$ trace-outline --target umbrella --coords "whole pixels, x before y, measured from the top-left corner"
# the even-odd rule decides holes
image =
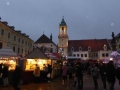
[[[120,67],[120,55],[117,51],[113,51],[109,56],[110,57],[108,57],[102,62],[107,63],[110,61],[113,60],[114,63],[116,67]]]

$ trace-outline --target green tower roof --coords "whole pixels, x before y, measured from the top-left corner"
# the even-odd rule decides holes
[[[60,22],[60,26],[67,26],[65,21],[63,16],[61,23]]]

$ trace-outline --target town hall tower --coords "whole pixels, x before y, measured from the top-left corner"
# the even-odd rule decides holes
[[[59,26],[59,30],[58,41],[58,51],[61,47],[63,51],[64,56],[65,55],[67,55],[68,47],[68,38],[67,29],[67,25],[64,19],[64,17],[63,17],[61,22]]]

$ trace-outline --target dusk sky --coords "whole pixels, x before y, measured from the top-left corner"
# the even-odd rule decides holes
[[[46,36],[50,37],[51,32],[53,36],[53,40],[56,44],[58,43],[59,25],[63,17],[63,15],[68,27],[68,32],[69,40],[91,39],[103,39],[107,38],[109,39],[113,38],[111,36],[112,32],[114,32],[116,36],[116,34],[120,33],[120,0],[0,0],[0,13],[1,21],[7,21],[9,26],[15,26],[15,30],[20,30],[30,36],[31,39],[35,41],[44,33]]]

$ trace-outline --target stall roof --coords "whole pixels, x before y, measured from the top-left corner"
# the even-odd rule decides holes
[[[5,58],[18,57],[18,55],[8,46],[6,47],[5,47],[1,49],[0,50],[0,56],[1,58]]]
[[[31,59],[38,59],[39,58],[44,59],[48,59],[47,55],[44,54],[40,49],[41,48],[35,48],[34,50],[27,54],[24,58]]]

